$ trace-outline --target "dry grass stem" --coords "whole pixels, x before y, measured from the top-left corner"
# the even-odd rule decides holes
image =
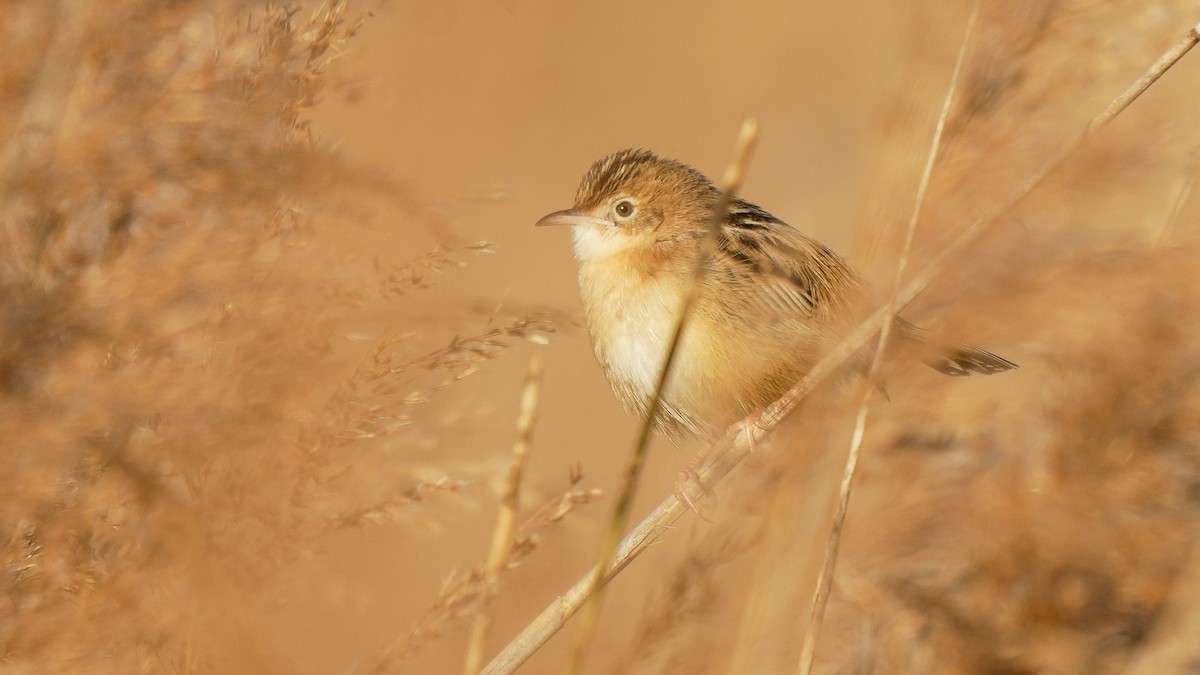
[[[588,601],[581,619],[575,644],[565,672],[569,674],[577,672],[582,668],[603,603],[604,571],[616,550],[630,518],[630,512],[662,402],[663,390],[670,375],[681,338],[685,329],[700,281],[717,244],[722,224],[727,217],[730,201],[740,188],[759,130],[757,120],[748,117],[743,123],[735,145],[733,157],[722,178],[721,196],[711,216],[692,269],[691,282],[685,292],[659,377],[631,455],[612,515],[603,535]]]
[[[1158,60],[1148,68],[1146,72],[1120,95],[1111,102],[1093,121],[1084,132],[1085,135],[1104,126],[1123,111],[1172,67],[1200,41],[1200,22],[1189,30],[1186,35],[1160,56]]]
[[[589,598],[595,585],[596,570],[592,570],[556,599],[492,660],[482,672],[486,675],[505,675],[513,672],[565,625]],[[670,528],[689,508],[672,494],[622,539],[603,574],[602,584],[614,577],[655,541],[662,532]],[[701,481],[708,486],[718,483],[750,452],[749,436],[742,432],[730,448],[719,448],[711,462],[699,471]],[[694,486],[689,486],[696,498],[702,497],[701,491]],[[760,438],[764,432],[757,432],[756,438]]]
[[[1167,244],[1193,191],[1195,183],[1200,174],[1200,149],[1192,152],[1191,156],[1183,173],[1178,182],[1171,200],[1170,210],[1154,238],[1153,247],[1160,247]]]
[[[375,675],[402,671],[401,662],[417,653],[428,641],[440,638],[448,623],[477,615],[475,609],[486,587],[490,566],[485,563],[462,573],[454,573],[444,582],[436,600],[402,639],[379,654],[371,665],[361,671]],[[566,490],[545,501],[532,511],[514,532],[502,563],[497,569],[506,570],[520,565],[539,545],[543,530],[561,521],[577,508],[597,501],[601,495],[599,490],[581,488],[583,475],[573,468]]]
[[[485,576],[469,641],[464,669],[465,675],[475,675],[481,668],[491,626],[491,605],[511,545],[519,504],[520,486],[526,460],[530,448],[537,407],[541,377],[540,355],[536,351],[531,357],[525,379],[516,429],[516,436],[487,562]]]
[[[878,341],[863,390],[862,400],[858,408],[852,437],[838,494],[838,500],[828,540],[825,546],[811,605],[810,618],[805,631],[802,649],[797,671],[801,675],[810,675],[814,662],[816,647],[833,581],[842,533],[849,507],[851,492],[859,461],[868,418],[869,408],[880,374],[891,332],[898,309],[895,305],[895,293],[900,288],[907,265],[935,163],[938,158],[943,135],[958,91],[964,65],[980,10],[980,1],[976,0],[972,8],[930,144],[917,189],[914,205],[906,229],[903,246],[897,259],[896,270]]]

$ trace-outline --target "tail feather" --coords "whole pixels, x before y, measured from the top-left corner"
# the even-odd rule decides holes
[[[921,360],[933,369],[950,376],[967,376],[974,373],[990,375],[1018,368],[1017,364],[985,350],[967,345],[943,346],[929,340],[925,331],[919,327],[903,319],[896,318],[896,327],[901,335],[919,346],[921,353]]]
[[[1017,364],[985,350],[966,345],[962,345],[953,348],[949,353],[927,356],[923,360],[927,365],[944,374],[952,376],[965,376],[975,373],[990,375],[1018,368]]]

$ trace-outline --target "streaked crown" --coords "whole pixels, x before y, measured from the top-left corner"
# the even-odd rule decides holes
[[[709,179],[696,169],[675,160],[661,158],[649,150],[639,149],[626,149],[614,153],[595,162],[583,178],[576,195],[575,208],[582,210],[589,210],[618,195],[627,195],[649,198],[659,197],[674,200],[680,199],[705,202],[716,197],[717,191]]]

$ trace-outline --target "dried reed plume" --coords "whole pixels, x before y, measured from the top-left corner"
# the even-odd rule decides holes
[[[485,317],[465,306],[457,309],[462,336],[417,328],[404,303],[484,245],[453,245],[358,263],[339,246],[355,223],[338,216],[345,200],[380,219],[415,210],[381,188],[396,188],[330,156],[315,143],[307,116],[328,85],[327,71],[359,30],[361,18],[340,1],[305,8],[269,3],[124,1],[111,3],[20,2],[5,7],[0,132],[8,141],[0,158],[0,428],[5,429],[0,483],[6,610],[0,613],[0,663],[13,672],[286,672],[294,668],[265,640],[281,617],[279,606],[302,599],[310,591],[281,582],[332,531],[432,519],[421,506],[433,493],[462,492],[486,475],[485,468],[449,458],[431,470],[419,459],[432,430],[413,412],[522,339],[544,343],[557,324],[537,313]],[[534,534],[519,532],[516,555],[529,555]],[[586,489],[572,488],[565,508],[588,498]]]

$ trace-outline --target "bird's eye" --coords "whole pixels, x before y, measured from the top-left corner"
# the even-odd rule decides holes
[[[617,216],[623,219],[630,218],[634,213],[636,209],[635,204],[629,200],[621,200],[615,204],[614,211]]]

